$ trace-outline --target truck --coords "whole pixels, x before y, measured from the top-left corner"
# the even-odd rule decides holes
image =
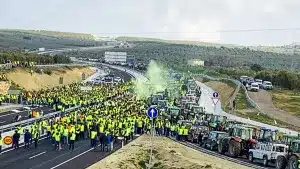
[[[249,161],[252,162],[255,160],[258,160],[263,161],[263,165],[266,166],[270,165],[269,164],[269,163],[273,163],[275,164],[279,163],[279,161],[277,162],[279,156],[286,157],[288,154],[288,146],[284,144],[271,144],[257,143],[254,149],[249,149]],[[285,167],[281,165],[275,165],[276,167],[276,169],[284,169]]]
[[[40,52],[44,52],[45,50],[45,48],[43,47],[41,48],[39,48],[38,51]]]

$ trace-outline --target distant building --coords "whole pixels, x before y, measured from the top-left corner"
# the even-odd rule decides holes
[[[193,66],[204,66],[204,61],[199,59],[190,59],[192,60],[188,60],[188,65]]]
[[[127,59],[127,53],[125,52],[105,52],[105,62],[108,63],[126,63]]]

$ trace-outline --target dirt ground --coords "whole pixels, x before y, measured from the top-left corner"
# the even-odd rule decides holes
[[[273,104],[272,95],[271,93],[265,90],[259,90],[259,92],[248,92],[249,96],[253,99],[266,114],[275,119],[278,119],[284,122],[295,126],[300,127],[300,119],[286,111],[282,110],[279,108],[278,108]]]
[[[9,88],[10,88],[10,84],[9,83],[4,81],[0,81],[0,94],[6,94]]]
[[[203,168],[208,169],[244,169],[249,168],[244,166],[208,155],[195,150],[184,146],[169,139],[164,137],[155,137],[154,142],[154,149],[153,154],[155,155],[153,169],[199,169]],[[148,163],[149,159],[150,136],[144,135],[135,140],[116,152],[95,164],[86,169],[145,169],[145,162]]]
[[[26,89],[27,90],[37,90],[43,88],[58,86],[59,84],[59,78],[63,76],[63,84],[69,84],[76,81],[81,81],[82,77],[82,73],[84,73],[88,76],[94,73],[96,71],[92,68],[88,67],[84,67],[82,68],[74,68],[71,70],[66,68],[62,68],[54,70],[51,75],[45,74],[33,73],[32,75],[28,72],[22,69],[16,69],[15,71],[7,73],[7,77],[21,87]]]

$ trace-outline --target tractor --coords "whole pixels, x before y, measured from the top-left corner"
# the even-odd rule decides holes
[[[157,105],[158,104],[158,100],[163,100],[164,99],[164,95],[162,94],[154,94],[149,97],[148,98],[148,104],[151,105]]]
[[[275,165],[276,169],[299,169],[300,167],[300,140],[295,140],[291,142],[290,141],[289,148],[287,155],[285,155],[277,156]]]
[[[257,142],[256,140],[252,139],[252,136],[253,128],[241,125],[236,125],[234,126],[227,131],[229,131],[229,135],[228,137],[224,137],[219,140],[218,151],[221,154],[225,154],[223,153],[228,152],[230,156],[236,158],[236,157],[246,155],[248,159],[248,150],[254,148],[254,147]]]
[[[166,114],[171,122],[175,122],[179,120],[180,118],[181,113],[181,109],[175,106],[169,106],[167,109]]]

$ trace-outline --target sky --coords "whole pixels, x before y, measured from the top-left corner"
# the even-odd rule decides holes
[[[0,28],[27,29],[42,29],[60,31],[90,33],[100,36],[138,36],[176,40],[188,40],[231,44],[254,45],[275,45],[290,44],[293,42],[300,42],[300,29],[296,29],[280,31],[240,32],[226,32],[226,30],[250,30],[263,29],[292,28],[300,28],[300,0],[25,0],[0,0]]]

